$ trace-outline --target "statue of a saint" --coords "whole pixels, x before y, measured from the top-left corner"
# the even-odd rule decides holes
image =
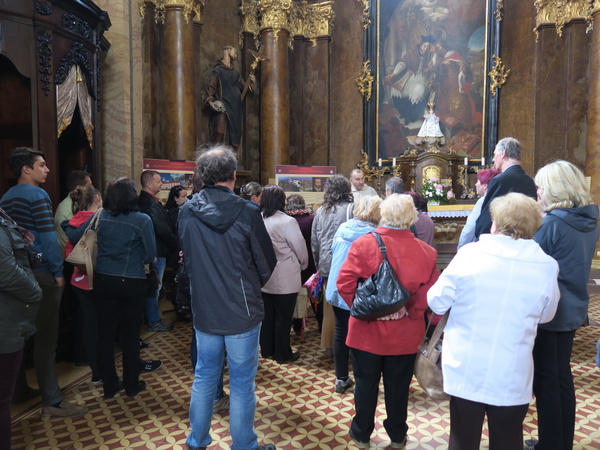
[[[239,72],[232,66],[238,56],[237,49],[231,46],[227,46],[222,49],[224,55],[216,63],[212,71],[207,93],[206,102],[212,110],[209,125],[209,138],[211,142],[227,143],[235,147],[241,142],[243,118],[243,106],[241,94],[244,88],[245,83]],[[252,72],[249,76],[249,88],[252,92],[256,86],[256,81]]]

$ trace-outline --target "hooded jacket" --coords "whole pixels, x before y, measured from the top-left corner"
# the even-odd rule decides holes
[[[17,352],[23,348],[26,340],[35,332],[35,320],[39,303],[42,297],[42,292],[34,276],[29,264],[26,243],[17,230],[16,226],[0,217],[0,354]]]
[[[588,205],[582,207],[559,209],[554,209],[548,212],[534,238],[545,252],[559,263],[559,271],[558,280],[561,296],[556,314],[553,320],[540,326],[541,329],[552,331],[570,331],[575,330],[581,326],[585,320],[588,312],[589,295],[587,291],[587,285],[596,243],[599,237],[598,224],[598,205]]]
[[[202,332],[215,335],[234,335],[249,331],[263,320],[264,312],[261,288],[269,279],[277,262],[273,246],[257,206],[237,196],[226,186],[206,186],[181,207],[179,217],[179,235],[186,270],[189,275],[194,327]]]

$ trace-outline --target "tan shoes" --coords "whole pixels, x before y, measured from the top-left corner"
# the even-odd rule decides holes
[[[42,416],[65,417],[76,417],[84,415],[88,412],[88,407],[82,406],[72,403],[65,399],[60,403],[59,407],[49,406],[42,406]]]

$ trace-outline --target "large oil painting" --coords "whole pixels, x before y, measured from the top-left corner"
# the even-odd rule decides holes
[[[403,154],[408,149],[415,148],[415,139],[423,123],[428,102],[434,102],[441,130],[446,139],[446,149],[471,158],[480,158],[484,155],[485,127],[495,126],[486,112],[487,83],[486,76],[490,30],[487,24],[489,20],[488,0],[373,0],[372,5],[372,23],[366,33],[365,58],[371,61],[375,77],[373,104],[367,110],[366,144],[371,157],[389,159]]]

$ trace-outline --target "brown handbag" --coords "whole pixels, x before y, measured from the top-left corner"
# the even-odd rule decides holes
[[[427,337],[427,332],[431,323],[431,319],[422,342],[419,346],[414,369],[414,373],[419,384],[432,400],[449,400],[450,396],[444,392],[443,383],[443,376],[441,364],[443,333],[450,311],[448,310],[442,317],[435,329],[431,338]]]

